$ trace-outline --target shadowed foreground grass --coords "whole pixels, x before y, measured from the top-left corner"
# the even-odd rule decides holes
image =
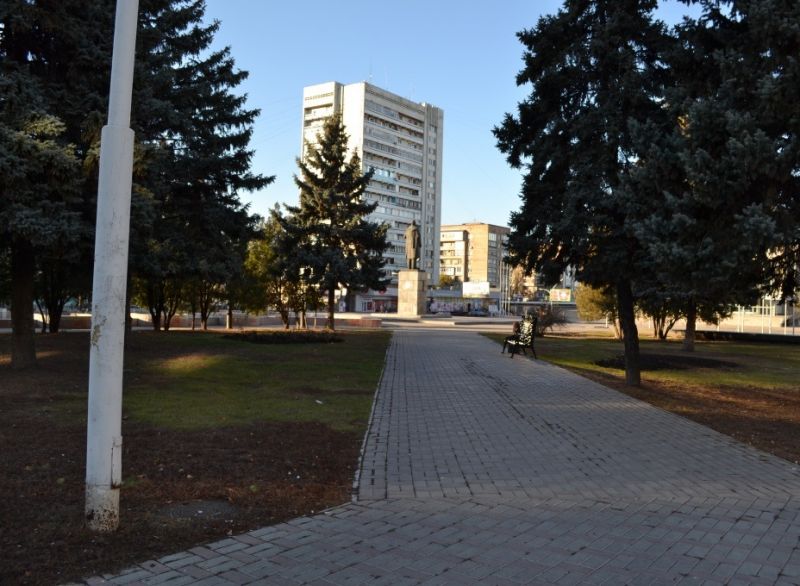
[[[113,534],[94,534],[87,531],[83,520],[89,339],[87,332],[37,336],[38,367],[27,371],[10,370],[10,335],[0,335],[0,505],[0,584],[55,584],[107,572],[228,535],[312,513],[345,502],[349,496],[360,447],[391,334],[383,331],[341,332],[342,343],[258,344],[204,332],[133,333],[126,351],[122,430],[123,444],[120,528]]]

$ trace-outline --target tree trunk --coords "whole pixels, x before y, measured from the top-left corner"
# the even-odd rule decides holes
[[[132,282],[131,271],[129,267],[127,276],[126,287],[125,312],[125,339],[124,346],[126,350],[128,349],[130,336],[132,331],[133,320],[131,314],[131,302]]]
[[[289,319],[289,315],[288,310],[284,309],[278,309],[278,312],[281,318],[284,328],[284,330],[289,330],[290,326]]]
[[[46,320],[47,328],[50,333],[58,333],[60,329],[60,323],[64,307],[69,297],[67,284],[68,278],[65,273],[65,269],[57,263],[55,265],[51,262],[42,268],[41,285],[41,296],[46,314]]]
[[[335,298],[335,290],[331,287],[328,291],[328,321],[327,319],[326,329],[333,331],[335,330],[334,318],[335,308],[334,310]]]
[[[34,301],[34,250],[30,243],[23,241],[14,241],[11,248],[11,273],[12,289],[11,302],[12,336],[11,365],[13,369],[22,369],[35,366],[36,360],[34,333],[33,305]]]
[[[147,298],[148,310],[151,316],[151,320],[154,331],[158,332],[161,328],[161,318],[164,305],[163,301],[164,297],[163,287],[159,284],[155,286],[151,281],[147,286]]]
[[[630,281],[625,280],[618,283],[617,288],[617,298],[619,319],[623,335],[626,379],[626,383],[633,386],[639,386],[641,382],[639,345],[638,332],[635,319],[634,300]]]
[[[662,340],[665,338],[664,331],[665,318],[664,315],[657,312],[652,316],[653,330],[654,338]]]
[[[52,308],[49,303],[47,307],[48,317],[48,328],[51,333],[58,333],[60,330],[60,322],[63,314],[64,306],[66,301],[63,297],[52,302]]]
[[[46,334],[48,330],[48,318],[46,308],[42,303],[40,299],[36,297],[35,304],[40,316],[41,320],[41,333]]]
[[[226,329],[231,330],[233,329],[233,313],[232,304],[229,299],[227,314],[226,325]]]
[[[685,333],[682,348],[682,350],[688,352],[694,352],[695,346],[696,330],[697,308],[696,302],[693,297],[688,301]]]
[[[172,320],[177,313],[181,303],[181,288],[173,285],[172,287],[165,286],[165,290],[163,310],[164,314],[164,330],[168,331],[172,324],[171,325]]]
[[[192,292],[191,295],[190,307],[191,313],[191,330],[194,332],[196,329],[196,324],[197,302],[197,297],[196,292]]]

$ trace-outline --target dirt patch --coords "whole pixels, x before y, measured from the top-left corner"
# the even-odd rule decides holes
[[[696,368],[717,369],[729,369],[738,368],[737,363],[716,359],[693,356],[665,354],[658,354],[640,353],[640,366],[642,371],[673,370],[684,370]],[[621,370],[625,369],[624,353],[609,359],[599,360],[594,363],[599,366]]]
[[[193,519],[232,519],[240,515],[239,509],[227,501],[215,500],[197,500],[193,501],[169,504],[158,511],[158,515],[174,519],[182,519],[186,520]]]
[[[123,487],[121,491],[121,527],[112,535],[95,535],[85,530],[83,516],[86,438],[86,380],[88,369],[88,334],[37,337],[40,366],[31,372],[14,372],[0,359],[0,584],[55,584],[112,571],[220,538],[329,508],[348,501],[361,441],[361,434],[340,432],[318,423],[259,423],[241,427],[193,431],[170,430],[123,420]],[[0,336],[0,357],[9,358],[8,336]],[[85,345],[86,352],[74,350]]]

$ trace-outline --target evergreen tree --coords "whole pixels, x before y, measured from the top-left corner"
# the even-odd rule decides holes
[[[656,0],[567,0],[557,14],[540,18],[535,28],[517,34],[525,49],[525,66],[516,79],[519,85],[531,83],[531,95],[519,105],[516,116],[508,115],[494,131],[499,147],[514,168],[525,168],[521,210],[512,214],[509,244],[510,260],[529,271],[541,272],[547,282],[555,283],[567,266],[575,266],[579,280],[594,287],[614,287],[625,347],[626,382],[640,384],[638,333],[634,313],[634,281],[642,269],[642,253],[631,224],[649,213],[649,200],[633,197],[624,181],[639,156],[630,131],[631,123],[664,125],[668,122],[661,104],[667,79],[662,56],[670,42],[663,25],[652,18]]]
[[[44,273],[43,259],[82,247],[81,242],[90,232],[83,195],[84,176],[80,163],[85,153],[81,139],[82,125],[97,102],[93,84],[100,76],[96,56],[102,52],[105,2],[87,3],[74,0],[40,0],[36,1],[11,0],[0,4],[0,245],[10,255],[12,316],[12,366],[22,369],[35,363],[32,311],[34,299],[34,281],[38,264]],[[51,271],[48,287],[54,298],[64,298],[58,272]],[[75,275],[86,264],[78,263],[65,272]]]
[[[256,111],[244,108],[244,99],[230,93],[247,75],[236,70],[227,48],[217,52],[207,50],[219,25],[200,25],[205,5],[202,0],[141,0],[140,7],[131,127],[136,133],[132,211],[131,260],[158,310],[158,321],[173,314],[187,281],[199,274],[215,287],[241,269],[241,259],[228,254],[231,242],[240,240],[252,222],[238,199],[238,190],[263,187],[270,179],[249,173],[251,154],[247,147]],[[0,95],[6,115],[1,122],[4,138],[25,136],[51,149],[50,155],[71,155],[68,178],[65,165],[49,165],[44,173],[28,172],[30,194],[38,189],[38,197],[25,199],[13,174],[4,175],[7,186],[14,179],[17,200],[11,200],[5,185],[1,204],[0,245],[10,252],[12,241],[23,243],[12,280],[16,306],[32,309],[16,312],[22,318],[33,310],[31,275],[39,274],[38,287],[54,325],[64,299],[82,288],[91,272],[100,129],[105,121],[115,2],[111,0],[11,0],[0,4],[0,50],[3,90]],[[15,325],[15,341],[24,340],[26,363],[34,356],[31,320]],[[25,223],[7,215],[11,209],[28,218],[47,212],[47,221]],[[11,156],[14,147],[8,146],[4,163],[22,171]],[[19,133],[24,125],[36,124],[36,131]],[[15,364],[22,365],[21,353],[15,353]],[[30,112],[20,115],[17,106],[25,106]],[[41,163],[30,157],[30,169]],[[16,237],[24,228],[25,238]]]
[[[666,133],[645,125],[636,131],[636,139],[647,151],[631,176],[630,189],[660,201],[650,217],[641,223],[637,236],[649,253],[652,276],[649,294],[668,298],[680,307],[687,320],[684,349],[693,350],[697,318],[714,321],[730,313],[735,304],[753,304],[770,282],[783,281],[785,290],[792,290],[795,243],[799,241],[796,204],[798,156],[798,101],[796,49],[800,46],[800,9],[795,2],[720,2],[703,0],[701,18],[687,21],[676,30],[680,40],[669,60],[675,80],[665,105],[674,123]]]
[[[204,326],[215,303],[233,292],[232,285],[242,273],[245,246],[252,232],[253,220],[238,198],[241,191],[259,189],[274,179],[250,172],[252,152],[248,147],[258,110],[246,108],[246,97],[233,94],[233,90],[246,79],[247,73],[236,69],[229,48],[208,52],[219,24],[201,25],[206,3],[201,0],[147,0],[142,16],[141,51],[146,57],[141,61],[148,65],[136,87],[143,104],[134,114],[133,125],[141,137],[145,173],[140,182],[149,195],[152,222],[134,235],[133,260],[141,293],[151,307],[155,327],[169,327],[169,320],[176,310],[187,302],[199,308]]]
[[[347,158],[347,136],[341,116],[337,114],[329,118],[318,135],[316,144],[308,144],[306,161],[298,160],[301,176],[294,179],[300,190],[299,206],[286,206],[289,217],[277,217],[290,242],[297,242],[292,256],[303,270],[304,283],[316,286],[327,295],[328,318],[327,327],[334,330],[335,290],[345,288],[351,291],[383,288],[388,282],[383,276],[383,255],[388,245],[386,238],[387,227],[368,220],[367,216],[375,210],[377,204],[366,202],[361,198],[373,173],[362,174],[361,161],[356,152]]]

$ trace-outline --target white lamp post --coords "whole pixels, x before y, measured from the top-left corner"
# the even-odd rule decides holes
[[[118,0],[116,14],[109,102],[108,124],[102,128],[98,192],[94,271],[93,278],[91,342],[88,402],[86,491],[85,513],[89,528],[98,531],[114,531],[119,523],[119,487],[121,483],[121,419],[125,310],[134,134],[130,127],[130,116],[138,4],[138,0]]]

